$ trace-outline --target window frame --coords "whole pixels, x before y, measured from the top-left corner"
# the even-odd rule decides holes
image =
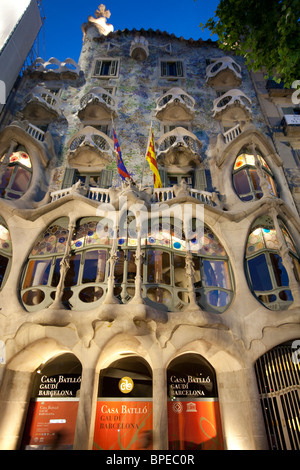
[[[184,61],[185,60],[173,58],[175,59],[166,58],[168,59],[160,59],[159,62],[159,77],[162,78],[170,80],[175,80],[185,78],[185,65]],[[170,67],[174,67],[175,65],[175,74],[170,73]]]
[[[95,60],[93,64],[92,75],[92,76],[100,79],[117,78],[119,77],[120,61],[120,59],[116,58],[101,57],[96,59]],[[110,63],[108,67],[108,73],[104,74],[105,73],[101,73],[102,71],[102,67],[106,64],[107,64]]]

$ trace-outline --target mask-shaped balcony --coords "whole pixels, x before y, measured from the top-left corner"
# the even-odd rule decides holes
[[[227,87],[225,86],[234,87],[239,87],[242,81],[241,71],[241,67],[230,57],[221,57],[223,58],[212,59],[212,63],[207,67],[206,72],[207,77],[206,80],[208,85],[218,87]]]
[[[251,107],[252,103],[250,99],[240,90],[234,89],[227,92],[221,96],[214,100],[213,107],[213,117],[220,120],[239,121],[248,121],[251,119],[252,115]]]
[[[38,78],[42,80],[77,79],[80,74],[80,69],[77,63],[73,59],[69,58],[62,62],[55,58],[51,58],[47,61],[45,61],[40,57],[35,60],[32,66],[27,69],[27,73],[28,72],[32,78]]]
[[[116,107],[116,103],[114,98],[111,93],[110,93],[101,87],[96,87],[91,89],[88,93],[83,96],[80,102],[80,109],[78,112],[78,116],[81,120],[85,121],[94,120],[104,120],[113,118],[117,117]]]
[[[80,170],[88,169],[101,170],[110,162],[114,153],[114,145],[112,140],[105,134],[90,126],[87,126],[72,137],[68,144],[69,146],[68,161],[69,165]]]
[[[174,87],[167,92],[161,97],[157,100],[156,113],[156,118],[162,121],[191,121],[194,117],[194,111],[195,101],[193,98],[180,88]]]
[[[200,163],[200,153],[202,145],[195,135],[182,127],[178,127],[173,130],[163,135],[157,142],[157,160],[158,164],[164,167],[180,167],[181,169],[186,168],[192,168],[196,166]]]
[[[61,116],[61,104],[59,98],[54,94],[45,88],[41,86],[36,86],[24,99],[22,112],[25,118],[30,121],[37,121],[41,124],[47,124]]]
[[[130,51],[130,56],[135,60],[139,61],[143,61],[147,59],[149,55],[148,41],[142,36],[136,36],[132,42],[131,44]]]

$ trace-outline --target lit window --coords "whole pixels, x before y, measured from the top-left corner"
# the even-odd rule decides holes
[[[233,177],[234,187],[241,200],[245,202],[259,199],[263,197],[263,192],[261,188],[260,181],[256,166],[255,157],[249,150],[245,149],[237,156],[234,166]],[[273,173],[261,155],[257,155],[265,178],[268,184],[270,192],[272,195],[277,197],[277,193]]]
[[[1,160],[1,165],[4,166],[0,182],[0,197],[7,199],[18,199],[24,195],[28,188],[32,177],[32,166],[30,158],[25,149],[20,147],[10,155],[8,163],[4,163],[7,157],[4,155]]]
[[[293,300],[293,296],[289,287],[289,279],[280,254],[278,237],[272,221],[265,217],[261,217],[256,221],[248,238],[246,250],[247,272],[249,284],[255,296],[267,307],[273,310],[283,309],[288,307]],[[296,251],[295,246],[289,233],[282,221],[279,221],[281,230],[289,249],[289,255],[293,264],[296,279],[299,281],[300,266],[299,257]]]

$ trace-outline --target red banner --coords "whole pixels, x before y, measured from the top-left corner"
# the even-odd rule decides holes
[[[168,401],[168,422],[169,444],[169,450],[224,450],[219,405],[218,400],[212,399],[197,400],[196,399],[189,401]]]
[[[28,449],[32,448],[39,449],[45,448],[58,449],[71,449],[73,445],[78,407],[78,400],[52,400],[40,400],[36,401],[30,401],[22,447]]]
[[[93,450],[152,450],[152,431],[153,427],[152,412],[152,401],[142,400],[130,400],[107,401],[102,399],[97,402]]]

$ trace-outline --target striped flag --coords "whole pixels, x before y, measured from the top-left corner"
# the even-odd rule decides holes
[[[114,149],[116,154],[117,162],[117,166],[119,174],[124,181],[128,177],[131,181],[131,177],[128,172],[126,168],[122,159],[121,149],[120,148],[115,131],[113,128],[113,133]]]
[[[146,158],[148,162],[153,173],[154,181],[154,188],[162,188],[162,184],[160,176],[157,165],[154,143],[154,139],[152,126],[151,126],[149,147],[146,156]]]

